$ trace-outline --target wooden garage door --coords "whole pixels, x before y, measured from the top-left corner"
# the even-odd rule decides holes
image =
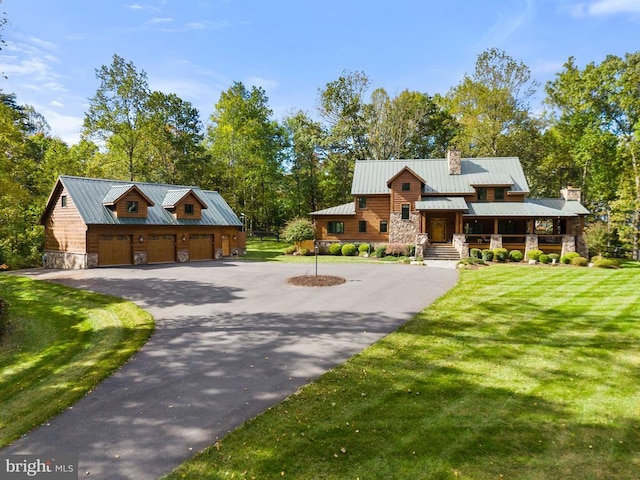
[[[98,266],[117,265],[128,265],[132,263],[131,254],[131,236],[125,235],[99,235],[98,250]]]
[[[213,235],[209,234],[191,234],[189,237],[189,260],[209,260],[213,259]]]
[[[176,258],[175,235],[161,234],[163,235],[149,235],[147,249],[147,259],[148,263],[157,263],[174,262]]]

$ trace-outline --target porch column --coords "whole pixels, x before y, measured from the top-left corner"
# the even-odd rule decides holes
[[[490,249],[492,250],[498,248],[502,248],[502,235],[496,234],[492,235],[491,236],[490,245]]]
[[[562,239],[562,245],[561,256],[563,256],[567,254],[567,253],[574,252],[576,251],[576,247],[575,236],[568,235],[564,235]]]
[[[534,234],[528,234],[530,235],[526,235],[525,258],[526,258],[529,251],[538,249],[538,236]]]
[[[499,230],[499,222],[498,218],[495,218],[494,221],[494,227],[493,232],[494,234],[498,234]]]

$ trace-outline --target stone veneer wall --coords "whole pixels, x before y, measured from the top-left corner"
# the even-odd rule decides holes
[[[538,236],[529,234],[530,235],[526,235],[526,239],[525,242],[526,242],[524,255],[526,260],[529,251],[538,249]]]
[[[134,257],[133,262],[134,260],[134,265],[143,265],[148,263],[147,251],[136,251],[138,252],[134,252]]]
[[[87,254],[78,254],[65,252],[45,251],[43,258],[43,267],[50,269],[84,269],[89,268],[87,262]]]
[[[416,236],[419,232],[420,214],[416,212],[412,212],[409,219],[405,220],[401,218],[402,216],[401,212],[392,212],[390,216],[389,235],[389,243],[408,244],[413,244],[416,240]]]
[[[189,261],[189,251],[187,250],[178,250],[177,253],[177,261],[181,263],[184,263]]]

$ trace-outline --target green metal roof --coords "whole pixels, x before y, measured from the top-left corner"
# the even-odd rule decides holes
[[[355,202],[351,202],[346,204],[345,204],[313,212],[309,215],[355,215]]]
[[[576,201],[566,201],[563,199],[526,199],[525,202],[504,202],[482,203],[468,203],[469,210],[464,216],[517,217],[569,217],[581,214],[589,214],[588,210]]]
[[[504,157],[492,158],[462,158],[461,163],[461,175],[450,175],[446,159],[385,160],[364,160],[356,162],[351,194],[356,195],[381,194],[390,193],[386,183],[406,166],[426,181],[422,192],[428,194],[461,194],[474,193],[473,185],[484,185],[511,186],[511,192],[528,193],[529,188],[518,157]]]
[[[218,192],[203,190],[197,187],[159,184],[150,183],[86,178],[82,177],[60,176],[59,180],[65,188],[86,224],[102,224],[177,225],[234,226],[243,225],[230,207]],[[110,199],[120,192],[120,196],[134,185],[155,205],[147,207],[147,218],[117,218],[113,212],[102,203],[106,199]],[[202,210],[200,219],[176,219],[163,205],[168,192],[179,192],[192,191],[203,203],[207,208]]]
[[[418,210],[468,210],[467,202],[461,197],[427,197],[415,203],[415,208]]]

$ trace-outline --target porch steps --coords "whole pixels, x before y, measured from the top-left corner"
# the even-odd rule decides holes
[[[423,256],[425,260],[460,260],[460,256],[457,250],[450,244],[430,244],[426,246]]]

